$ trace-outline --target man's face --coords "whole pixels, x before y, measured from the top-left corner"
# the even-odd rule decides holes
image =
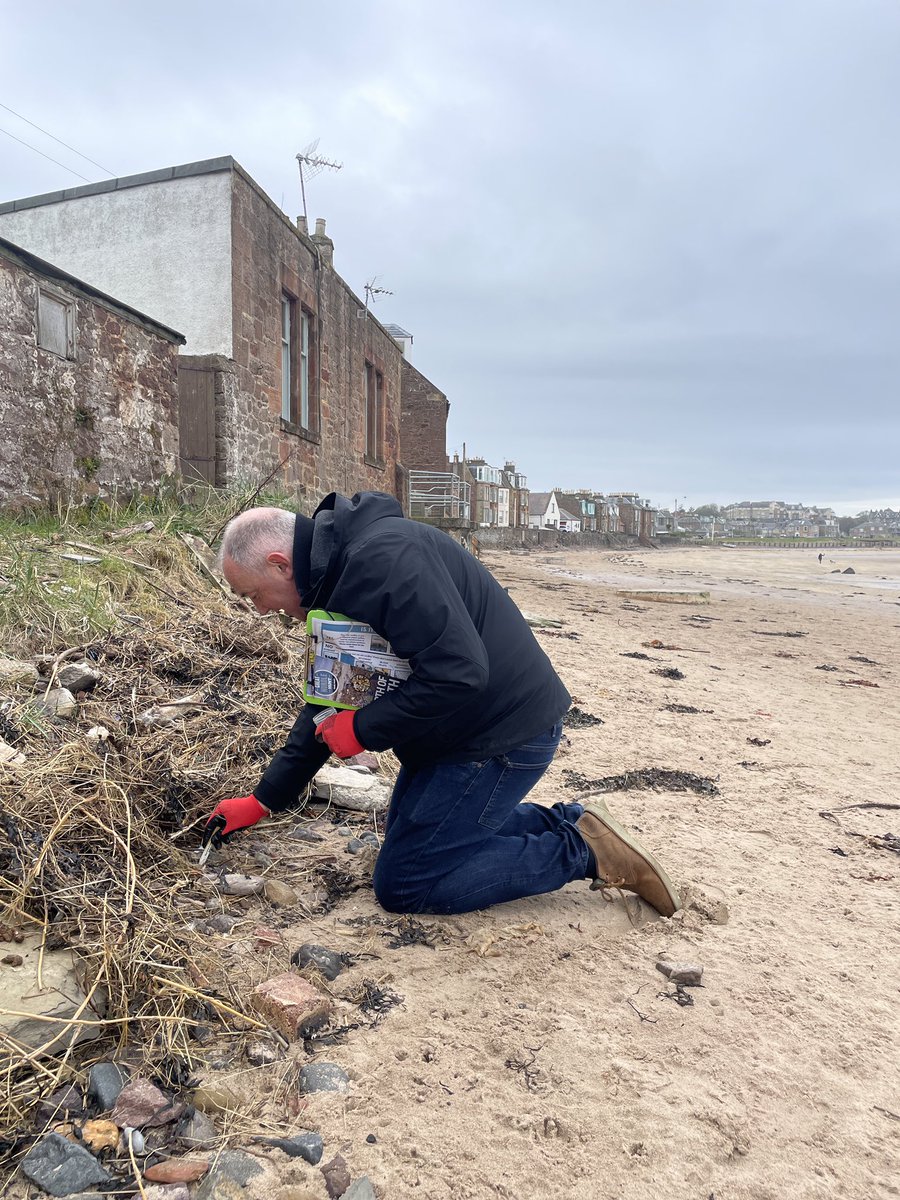
[[[236,564],[231,558],[226,558],[223,564],[223,574],[234,592],[250,600],[259,614],[282,611],[300,620],[306,619],[306,609],[302,608],[294,580],[291,561],[285,554],[276,551],[269,554],[261,570],[251,570]]]

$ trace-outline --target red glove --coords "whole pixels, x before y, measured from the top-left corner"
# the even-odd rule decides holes
[[[339,711],[336,715],[329,717],[318,725],[315,736],[326,743],[331,751],[338,757],[343,759],[351,757],[362,752],[365,748],[358,740],[354,731],[354,711],[348,709]]]
[[[226,840],[236,831],[254,825],[263,817],[269,815],[269,810],[260,804],[253,794],[248,796],[226,799],[220,802],[215,808],[205,827],[201,844],[205,846],[211,841],[216,848],[221,842]]]

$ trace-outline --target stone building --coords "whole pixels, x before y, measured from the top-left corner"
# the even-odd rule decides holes
[[[178,465],[178,419],[177,358],[183,335],[0,237],[0,503],[15,507],[112,491],[139,492],[176,473]]]
[[[0,204],[0,233],[184,333],[187,341],[179,365],[181,455],[186,471],[219,486],[267,478],[299,493],[306,509],[330,490],[374,489],[394,493],[404,502],[405,489],[400,459],[401,349],[333,268],[333,245],[321,221],[310,238],[302,220],[294,224],[231,157],[223,157]]]
[[[448,458],[446,448],[446,432],[450,405],[446,395],[419,371],[404,357],[401,373],[401,410],[400,427],[404,466],[407,470],[440,473],[448,471]],[[398,326],[388,326],[393,330],[399,330]]]

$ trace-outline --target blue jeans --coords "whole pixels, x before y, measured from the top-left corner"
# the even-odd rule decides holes
[[[552,808],[521,802],[548,768],[560,739],[562,722],[503,755],[479,762],[432,765],[413,771],[402,768],[396,782],[387,819],[384,842],[376,864],[373,885],[378,902],[388,911],[410,913],[459,913],[557,889],[574,880],[586,878],[589,856],[587,845],[573,825],[583,812],[581,805],[556,803]]]

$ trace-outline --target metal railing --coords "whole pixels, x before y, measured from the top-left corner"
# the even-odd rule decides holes
[[[408,509],[410,517],[427,520],[468,522],[470,518],[470,485],[451,472],[431,472],[410,470],[408,474]]]

